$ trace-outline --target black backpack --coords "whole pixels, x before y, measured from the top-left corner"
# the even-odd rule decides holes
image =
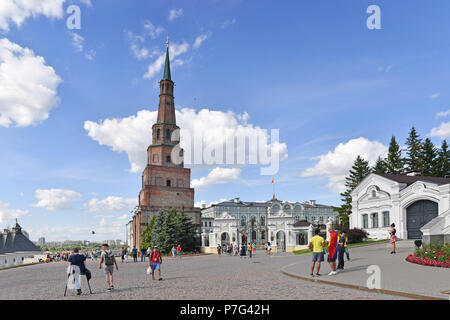
[[[114,265],[114,256],[112,252],[105,252],[105,254],[104,258],[105,264],[106,266],[110,266]]]

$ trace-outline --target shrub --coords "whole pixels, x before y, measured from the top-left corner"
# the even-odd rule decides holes
[[[450,245],[446,243],[446,244],[441,243],[443,242],[440,242],[436,243],[431,243],[423,246],[423,248],[416,248],[414,254],[417,257],[441,262],[445,262],[448,263],[450,260]]]
[[[365,239],[367,238],[368,234],[367,232],[361,229],[355,228],[354,229],[350,229],[346,231],[346,235],[348,238],[348,243],[356,243],[361,242]]]

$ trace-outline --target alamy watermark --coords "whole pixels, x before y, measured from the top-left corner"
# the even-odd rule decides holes
[[[186,130],[180,129],[172,132],[171,141],[178,142],[173,149],[171,155],[171,160],[174,164],[179,165],[183,163],[187,165],[209,166],[214,165],[242,166],[245,165],[262,165],[267,167],[260,168],[260,175],[274,175],[279,171],[280,153],[283,145],[279,143],[279,129],[270,129],[270,144],[268,140],[269,135],[268,130],[258,130],[258,132],[246,135],[243,134],[224,137],[219,141],[212,141],[204,136],[204,134],[196,134]]]
[[[370,275],[367,280],[366,284],[368,289],[381,289],[381,268],[377,265],[371,265],[367,268],[366,273]]]
[[[79,6],[75,5],[71,5],[67,8],[66,13],[70,15],[66,21],[66,25],[69,30],[73,30],[75,29],[80,30],[81,28],[81,10]]]

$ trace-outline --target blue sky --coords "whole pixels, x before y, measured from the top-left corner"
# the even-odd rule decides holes
[[[199,127],[214,141],[214,130],[235,130],[240,126],[250,133],[257,129],[279,129],[284,158],[275,177],[276,198],[293,201],[316,200],[321,203],[339,206],[342,181],[355,155],[361,154],[371,161],[384,152],[392,134],[403,144],[413,124],[423,137],[429,136],[437,145],[450,136],[450,87],[450,26],[448,1],[433,1],[432,5],[421,1],[242,1],[72,0],[49,1],[49,7],[38,7],[47,1],[29,0],[30,7],[9,9],[0,4],[0,207],[1,227],[11,225],[16,215],[33,240],[43,235],[49,240],[80,239],[94,240],[124,239],[125,227],[140,190],[141,159],[150,140],[148,133],[157,109],[159,89],[156,82],[163,76],[157,59],[164,53],[166,36],[170,34],[172,56],[172,77],[176,84],[175,99],[180,123],[188,127]],[[258,164],[235,168],[220,167],[213,173],[216,166],[192,168],[192,179],[196,189],[196,202],[210,202],[237,197],[250,201],[268,200],[272,195],[271,176],[261,176]],[[81,8],[81,30],[69,30],[65,24],[69,16],[65,11],[73,3]],[[374,4],[381,8],[381,30],[369,30],[366,25],[368,6]],[[91,236],[89,230],[96,230],[97,236]]]

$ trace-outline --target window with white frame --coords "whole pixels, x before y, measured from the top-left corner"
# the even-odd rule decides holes
[[[390,220],[389,211],[385,211],[384,213],[383,211],[383,227],[389,227],[390,223]]]
[[[363,214],[362,216],[363,222],[363,228],[367,229],[368,227],[368,216],[367,214]]]
[[[379,227],[378,218],[378,213],[373,213],[371,214],[372,222],[372,228],[377,228]]]

